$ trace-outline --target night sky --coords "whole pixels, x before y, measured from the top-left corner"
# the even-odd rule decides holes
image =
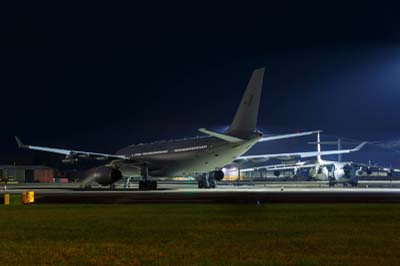
[[[28,144],[104,152],[113,152],[128,144],[183,137],[195,136],[197,128],[204,127],[219,130],[230,124],[253,68],[265,66],[266,70],[258,126],[264,133],[273,134],[305,130],[323,129],[325,134],[363,140],[382,140],[389,144],[400,138],[400,11],[398,7],[365,1],[356,1],[339,6],[334,2],[321,4],[280,1],[278,3],[250,4],[246,6],[230,3],[225,5],[198,3],[183,4],[113,5],[96,2],[90,5],[71,6],[61,4],[2,6],[0,20],[0,65],[1,103],[0,163],[26,163],[34,153],[17,150],[13,136],[17,135]],[[400,166],[400,154],[372,146],[350,160],[372,161]],[[290,152],[315,148],[305,144],[310,138],[263,144],[256,152]]]

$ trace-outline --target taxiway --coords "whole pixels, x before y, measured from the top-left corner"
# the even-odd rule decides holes
[[[211,203],[244,204],[287,203],[400,203],[400,188],[396,187],[384,187],[364,186],[355,188],[345,187],[339,187],[331,188],[324,186],[317,186],[318,184],[307,183],[302,185],[297,183],[293,184],[287,183],[276,184],[272,186],[264,184],[246,185],[237,186],[229,185],[221,185],[216,189],[197,189],[194,184],[182,184],[170,183],[163,185],[161,189],[154,191],[143,191],[139,190],[135,187],[129,189],[119,188],[114,190],[95,188],[88,190],[84,190],[72,185],[57,186],[53,185],[39,186],[13,185],[8,187],[6,191],[2,191],[1,194],[8,193],[17,194],[32,189],[35,193],[35,202],[39,204],[46,203],[62,203],[79,204],[92,203],[96,204],[135,203]]]

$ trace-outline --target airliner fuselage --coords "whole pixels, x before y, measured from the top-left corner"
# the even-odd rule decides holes
[[[238,142],[229,142],[213,137],[198,137],[194,138],[177,140],[157,142],[145,144],[132,145],[119,150],[116,154],[121,155],[125,155],[131,158],[133,162],[122,162],[119,168],[123,175],[130,176],[140,175],[140,167],[137,166],[137,161],[149,163],[149,174],[155,177],[194,176],[203,173],[221,169],[224,166],[230,163],[238,157],[250,149],[263,136],[258,132],[254,132],[248,139]]]

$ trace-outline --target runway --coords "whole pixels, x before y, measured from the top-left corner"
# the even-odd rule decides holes
[[[220,186],[216,189],[198,189],[192,184],[170,184],[170,185],[156,191],[141,191],[135,188],[129,189],[119,188],[115,190],[101,189],[82,190],[71,186],[61,187],[54,187],[50,186],[37,188],[29,188],[20,186],[8,188],[7,193],[19,194],[24,191],[31,190],[35,191],[35,202],[38,204],[66,203],[71,204],[114,204],[167,203],[199,203],[248,204],[289,203],[400,203],[400,188],[367,188],[363,187],[353,188],[342,188],[287,186],[287,184],[279,186],[264,186],[260,185],[252,186],[232,186],[230,185]]]

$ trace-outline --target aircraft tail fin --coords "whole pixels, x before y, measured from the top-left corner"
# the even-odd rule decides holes
[[[259,107],[260,100],[261,96],[263,79],[265,68],[255,69],[252,74],[238,109],[232,123],[229,128],[226,132],[226,134],[234,136],[240,137],[248,135],[256,130],[256,126]]]
[[[318,131],[317,136],[317,158],[318,162],[321,162],[322,158],[321,160],[321,148],[320,135],[320,131]]]

